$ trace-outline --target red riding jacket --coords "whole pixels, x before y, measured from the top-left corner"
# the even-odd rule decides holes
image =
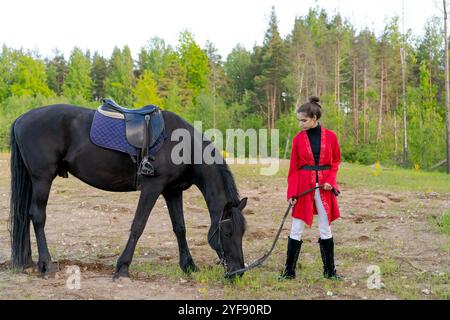
[[[314,188],[316,184],[316,171],[300,170],[299,166],[310,166],[315,165],[315,163],[309,139],[306,131],[301,131],[294,137],[293,142],[288,179],[287,198],[289,199],[311,188]],[[322,126],[321,135],[321,140],[319,166],[330,165],[330,169],[326,170],[318,171],[319,186],[326,182],[339,191],[336,179],[337,171],[341,160],[340,149],[336,134],[332,131],[327,129]],[[307,225],[311,226],[313,222],[313,214],[317,214],[317,210],[314,203],[314,191],[298,198],[296,205],[293,207],[292,216],[299,219],[303,220]],[[339,218],[340,214],[337,199],[332,191],[320,189],[320,194],[322,202],[328,216],[329,223]]]

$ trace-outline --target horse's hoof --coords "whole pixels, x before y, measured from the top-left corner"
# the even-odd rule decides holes
[[[198,272],[199,270],[199,268],[194,264],[190,265],[188,265],[184,267],[181,268],[184,273],[189,274],[193,272]]]
[[[113,279],[114,282],[120,284],[128,284],[132,282],[129,276],[125,276],[114,274]]]
[[[113,280],[114,282],[123,283],[130,283],[131,281],[130,277],[128,273],[124,273],[120,274],[116,272],[113,276]]]
[[[38,263],[38,269],[41,274],[47,277],[52,276],[54,276],[58,271],[59,273],[59,268],[57,264],[56,264],[51,261],[41,261],[39,262]]]
[[[113,276],[113,281],[121,281],[121,279],[130,279],[130,275],[128,269],[129,268],[121,268],[115,272]]]

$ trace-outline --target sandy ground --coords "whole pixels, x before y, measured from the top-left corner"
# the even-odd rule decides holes
[[[180,273],[174,276],[171,272],[178,269],[178,248],[164,201],[161,197],[155,206],[136,250],[131,270],[131,281],[112,282],[112,274],[116,261],[126,243],[139,193],[111,193],[92,188],[72,177],[68,179],[57,178],[53,185],[47,210],[46,234],[51,254],[61,270],[54,278],[45,279],[34,273],[13,273],[9,268],[9,234],[7,230],[9,205],[9,159],[3,154],[0,158],[0,299],[197,299],[250,298],[259,298],[258,293],[240,296],[228,285],[215,281],[199,281]],[[418,298],[435,298],[435,284],[441,293],[448,289],[449,256],[448,237],[435,231],[428,219],[450,210],[450,194],[398,193],[380,190],[355,190],[344,187],[340,202],[342,218],[333,225],[336,245],[336,266],[346,279],[335,298],[348,299],[401,299],[401,282],[388,290],[370,290],[366,288],[367,267],[372,264],[394,262],[394,278],[411,279],[422,273],[431,273],[437,277],[427,278],[420,284]],[[248,226],[244,239],[244,252],[249,263],[269,248],[285,209],[285,180],[260,177],[256,179],[236,177],[241,195],[250,197],[245,213]],[[195,262],[200,269],[215,268],[216,255],[207,243],[206,236],[210,221],[202,196],[196,188],[192,188],[184,194],[184,203],[188,242]],[[273,292],[268,298],[280,299],[291,298],[317,299],[332,298],[326,284],[320,281],[307,286],[308,280],[301,278],[298,283],[302,284],[300,295],[292,294],[295,282]],[[317,243],[317,229],[306,231],[300,273],[304,265],[313,264],[320,266]],[[274,277],[284,263],[286,239],[290,225],[289,220],[273,256],[262,270]],[[77,266],[81,273],[80,289],[70,289],[71,281],[71,266]],[[35,239],[32,231],[34,261],[37,261]],[[312,277],[320,276],[320,267]]]

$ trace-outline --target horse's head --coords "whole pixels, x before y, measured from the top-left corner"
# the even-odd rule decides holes
[[[243,276],[243,271],[230,276],[228,276],[229,273],[243,268],[245,267],[244,262],[244,257],[242,247],[242,240],[246,227],[246,222],[242,212],[247,203],[247,198],[243,198],[238,205],[234,205],[230,202],[226,204],[217,230],[218,247],[216,249],[226,269],[226,276],[233,279],[236,275]]]

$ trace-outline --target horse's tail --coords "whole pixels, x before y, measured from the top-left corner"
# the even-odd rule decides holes
[[[26,268],[31,261],[30,225],[30,218],[29,213],[32,191],[32,183],[21,153],[15,137],[15,129],[16,119],[11,127],[10,143],[11,153],[11,159],[10,163],[11,171],[11,191],[9,228],[11,240],[11,257],[12,267],[20,269]]]

